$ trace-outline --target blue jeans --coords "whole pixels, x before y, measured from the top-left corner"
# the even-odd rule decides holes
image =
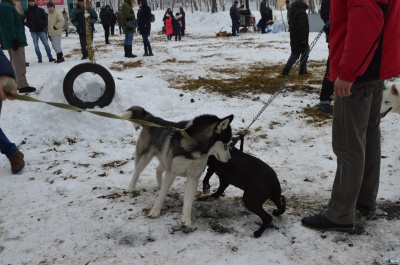
[[[127,33],[126,32],[125,37],[124,45],[132,46],[133,39],[134,35],[133,33]]]
[[[146,34],[142,34],[143,42],[145,50],[146,48],[150,48],[151,50],[151,46],[150,43],[148,39],[148,35]]]
[[[50,47],[48,43],[47,37],[45,32],[31,32],[31,34],[33,41],[35,49],[35,52],[39,60],[43,59],[40,51],[39,44],[38,40],[40,39],[43,44],[44,48],[45,46],[46,53],[49,59],[53,58],[52,57]]]
[[[9,158],[10,158],[18,154],[19,151],[15,144],[10,142],[9,140],[3,132],[1,128],[0,129],[0,149],[1,153],[5,155]]]
[[[238,28],[238,20],[234,19],[232,21],[232,35],[235,36],[237,32]]]

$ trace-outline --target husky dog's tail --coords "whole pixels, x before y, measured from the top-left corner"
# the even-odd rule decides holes
[[[134,106],[130,108],[120,116],[125,119],[133,119],[142,120],[154,123],[161,126],[168,127],[173,127],[181,129],[184,129],[191,124],[189,121],[172,122],[155,116],[150,113],[143,108],[139,106]],[[135,127],[138,128],[139,126],[140,125],[135,123]]]
[[[125,119],[133,119],[149,121],[153,119],[153,115],[151,114],[141,107],[137,106],[134,106],[130,108],[120,116]],[[139,126],[139,125],[135,123],[135,125]]]

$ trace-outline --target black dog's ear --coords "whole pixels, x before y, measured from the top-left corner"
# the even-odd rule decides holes
[[[221,120],[217,127],[216,132],[219,133],[227,128],[228,128],[229,124],[231,123],[234,117],[235,116],[231,115],[229,116],[228,116],[222,119]]]

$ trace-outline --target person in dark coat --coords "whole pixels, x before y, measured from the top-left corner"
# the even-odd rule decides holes
[[[238,1],[234,1],[234,3],[230,9],[230,15],[232,22],[232,36],[237,36],[238,24],[240,17],[238,6]]]
[[[110,27],[111,31],[110,30],[111,35],[114,35],[115,27],[115,25],[117,21],[116,14],[115,15],[114,11],[112,7],[110,7],[110,10],[112,14],[112,18]]]
[[[329,67],[330,61],[328,56],[326,68],[326,71],[323,79],[322,86],[320,94],[320,108],[323,112],[328,113],[332,113],[331,103],[334,90],[334,82],[330,81],[327,77],[327,76],[329,72]],[[321,5],[320,15],[325,24],[325,28],[324,29],[326,36],[326,41],[329,42],[329,35],[330,25],[329,16],[330,4],[330,0],[322,0]]]
[[[261,18],[260,23],[261,29],[261,33],[265,34],[267,32],[265,31],[267,24],[268,19],[267,21],[268,12],[266,0],[262,0],[260,4],[260,10]]]
[[[25,24],[30,30],[35,49],[35,52],[37,56],[39,63],[42,63],[42,55],[40,51],[39,44],[39,38],[45,48],[46,53],[50,63],[56,60],[52,56],[50,47],[48,41],[47,35],[48,19],[47,15],[43,8],[38,7],[34,0],[28,0],[28,9],[26,9],[24,13],[26,21]]]
[[[181,36],[185,36],[185,13],[182,6],[181,8],[180,6],[179,11],[180,9],[180,14],[182,15],[181,22]]]
[[[13,99],[12,94],[17,94],[17,85],[15,81],[15,75],[12,66],[10,62],[7,58],[2,50],[0,48],[0,114],[2,107],[2,101],[8,99]],[[17,146],[9,140],[0,127],[0,152],[5,155],[9,159],[11,166],[11,171],[15,174],[19,172],[24,168],[25,164],[24,158],[24,154],[18,150]]]
[[[177,41],[179,37],[179,42],[181,39],[181,22],[182,16],[179,12],[177,13],[176,13],[174,18],[173,19],[173,29],[175,37],[175,41]]]
[[[145,52],[143,56],[153,56],[152,49],[150,42],[148,38],[150,34],[151,30],[151,26],[152,16],[151,10],[147,3],[147,0],[139,0],[138,3],[140,9],[138,12],[138,29],[140,33],[142,36],[143,41],[144,49]]]
[[[78,32],[81,47],[82,57],[81,59],[83,60],[88,58],[87,44],[86,37],[86,27],[84,14],[85,12],[85,7],[84,0],[78,0],[78,4],[72,9],[70,16],[70,20],[77,29],[77,34]],[[92,29],[91,35],[93,41],[94,24],[97,22],[98,18],[97,14],[94,9],[90,7],[89,9],[91,25]]]
[[[308,17],[306,11],[308,8],[308,0],[295,0],[291,5],[291,11],[289,23],[291,54],[283,70],[282,75],[287,76],[291,69],[300,56],[300,66],[299,75],[307,74],[307,70],[308,50],[309,46],[308,42],[309,38],[309,26]]]
[[[101,9],[100,13],[100,17],[101,23],[103,27],[105,34],[105,42],[106,44],[110,44],[109,40],[110,30],[111,25],[113,18],[113,13],[110,9],[110,7],[111,6],[107,5],[105,7]]]

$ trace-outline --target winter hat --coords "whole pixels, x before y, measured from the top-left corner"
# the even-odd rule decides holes
[[[51,1],[50,0],[47,4],[47,8],[51,7],[55,7],[54,3]]]

